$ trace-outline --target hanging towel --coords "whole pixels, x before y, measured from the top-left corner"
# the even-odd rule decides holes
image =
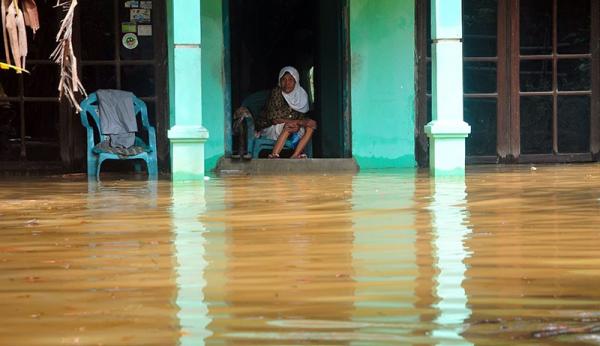
[[[99,109],[99,114],[102,134],[110,136],[110,146],[117,148],[129,148],[135,143],[135,132],[137,132],[137,126],[133,102],[134,93],[118,90],[97,90]]]

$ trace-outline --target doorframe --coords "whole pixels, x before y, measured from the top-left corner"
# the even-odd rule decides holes
[[[415,80],[416,98],[415,105],[416,109],[415,130],[415,158],[419,167],[428,167],[429,163],[429,140],[425,133],[424,128],[430,120],[428,100],[431,96],[428,96],[427,91],[429,82],[428,79],[427,66],[431,59],[427,53],[430,40],[428,33],[430,4],[430,1],[416,1],[415,6]]]
[[[351,66],[350,43],[350,17],[349,0],[340,0],[340,5],[341,23],[342,27],[341,34],[342,79],[341,84],[341,106],[342,126],[341,130],[342,140],[342,147],[341,158],[352,158],[352,152],[351,89]],[[233,150],[232,114],[233,110],[232,89],[231,52],[231,41],[230,0],[222,0],[222,13],[224,60],[224,80],[225,84],[224,91],[224,134],[225,138],[224,143],[224,158],[230,158]]]
[[[341,102],[342,106],[342,133],[343,137],[342,144],[342,158],[352,158],[352,120],[351,97],[351,57],[350,53],[351,49],[350,44],[350,11],[349,0],[340,0],[342,18],[341,19],[342,26],[341,35],[342,79],[341,83],[342,93],[341,91],[342,98]]]
[[[224,157],[229,158],[231,157],[233,150],[233,144],[232,117],[233,109],[232,95],[231,50],[231,34],[230,11],[230,0],[222,0],[223,36],[223,43],[224,53],[223,57],[224,61],[224,98],[224,126],[223,130],[224,142]]]

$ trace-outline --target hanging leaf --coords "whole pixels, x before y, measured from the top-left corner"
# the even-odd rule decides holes
[[[56,7],[62,8],[64,16],[61,22],[60,28],[56,38],[58,45],[50,57],[54,62],[60,66],[60,78],[58,87],[60,100],[64,95],[69,102],[79,113],[81,109],[76,95],[82,95],[87,98],[87,94],[78,76],[77,61],[73,50],[72,39],[72,29],[75,9],[78,3],[77,0],[57,0]]]

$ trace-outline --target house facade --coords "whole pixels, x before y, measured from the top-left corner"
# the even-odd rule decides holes
[[[465,163],[508,163],[597,161],[600,148],[598,88],[600,5],[594,0],[438,0],[426,1],[404,0],[261,0],[169,0],[137,1],[114,0],[103,2],[80,2],[74,38],[84,85],[90,92],[100,88],[130,89],[149,104],[151,121],[157,128],[159,167],[183,179],[201,176],[237,150],[231,128],[233,111],[250,93],[275,86],[278,68],[294,64],[302,74],[301,83],[309,92],[319,129],[313,141],[316,158],[354,158],[362,169],[426,166],[443,171],[462,171]],[[85,140],[79,121],[68,106],[58,101],[54,86],[58,69],[48,61],[57,17],[51,6],[41,4],[42,28],[31,42],[29,66],[32,76],[18,76],[2,72],[3,99],[3,136],[0,161],[4,167],[54,164],[69,171],[83,167]],[[124,36],[135,36],[135,47],[125,45]]]

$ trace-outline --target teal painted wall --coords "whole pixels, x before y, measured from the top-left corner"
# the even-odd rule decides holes
[[[352,152],[361,168],[416,167],[414,149],[415,103],[415,25],[414,0],[350,0],[351,87],[352,125]]]
[[[224,129],[225,103],[224,47],[222,1],[210,0],[202,0],[201,7],[202,65],[202,109],[203,125],[209,132],[209,138],[205,145],[205,171],[209,172],[215,168],[218,160],[224,155],[225,139]]]

